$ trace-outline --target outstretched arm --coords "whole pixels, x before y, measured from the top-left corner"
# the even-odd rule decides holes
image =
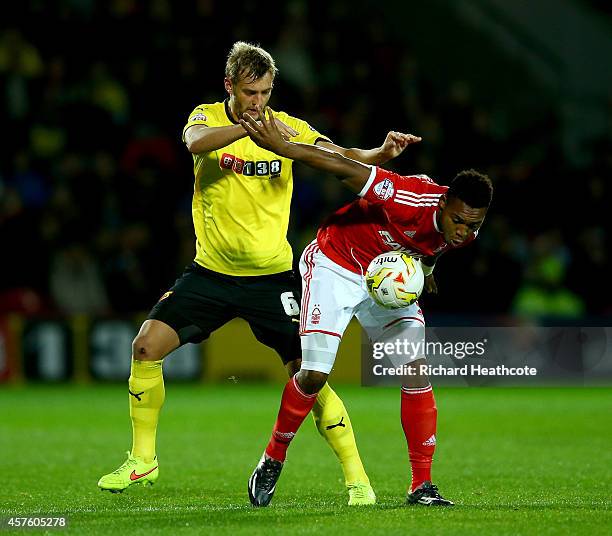
[[[346,156],[322,147],[290,142],[283,138],[272,118],[271,112],[268,108],[267,117],[265,111],[259,111],[259,121],[255,121],[251,116],[247,115],[239,122],[256,144],[263,148],[290,159],[300,161],[312,167],[335,175],[353,192],[358,193],[362,190],[371,172],[371,168]],[[410,143],[421,140],[415,136],[407,135]]]
[[[346,157],[340,154],[322,147],[294,142],[286,142],[287,146],[282,155],[293,160],[300,161],[316,169],[330,173],[334,175],[348,188],[355,193],[360,193],[367,181],[371,173],[371,167]]]
[[[301,143],[291,142],[283,138],[272,118],[272,111],[268,108],[266,118],[266,112],[260,110],[259,122],[246,113],[240,123],[256,144],[279,155],[293,160],[300,161],[312,167],[336,175],[350,189],[356,193],[360,192],[365,184],[371,172],[370,167],[325,148]]]
[[[421,141],[421,138],[412,135],[394,131],[390,131],[387,135],[383,143],[380,147],[374,149],[344,148],[324,140],[317,142],[317,145],[341,154],[346,157],[353,159],[366,164],[380,165],[400,155],[408,145]]]

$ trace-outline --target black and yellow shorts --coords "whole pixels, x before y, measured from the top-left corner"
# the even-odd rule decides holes
[[[271,275],[242,277],[227,275],[208,270],[194,262],[188,267],[170,290],[166,292],[150,312],[148,318],[162,321],[174,329],[178,334],[181,345],[188,342],[198,343],[208,338],[211,333],[236,317],[245,319],[258,340],[278,353],[284,363],[301,357],[299,334],[299,316],[300,288],[299,281],[291,271]]]

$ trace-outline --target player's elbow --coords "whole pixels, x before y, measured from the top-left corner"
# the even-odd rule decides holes
[[[363,177],[359,175],[355,176],[354,174],[349,176],[340,176],[338,177],[342,182],[344,186],[354,193],[360,193],[364,187],[365,181]]]
[[[198,145],[197,141],[190,138],[189,138],[185,140],[186,146],[189,152],[193,154],[197,154],[197,153],[201,152],[201,150]]]
[[[197,129],[193,128],[186,133],[185,139],[185,143],[187,148],[191,153],[196,154],[201,153],[206,151],[207,140],[207,136],[202,133],[198,132],[191,132]]]
[[[360,168],[361,164],[342,154],[337,152],[333,152],[330,156],[333,163],[332,164],[335,169],[338,176],[342,176],[347,177],[354,175]]]
[[[337,161],[336,175],[342,182],[342,183],[352,191],[356,193],[360,192],[365,184],[370,174],[371,170],[371,167],[338,154],[336,154],[335,157]]]

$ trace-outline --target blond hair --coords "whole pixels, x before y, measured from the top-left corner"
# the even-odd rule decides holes
[[[271,72],[273,79],[278,72],[274,60],[270,54],[261,47],[242,41],[238,41],[232,47],[228,55],[225,70],[225,75],[232,83],[236,83],[243,78],[253,81],[257,80],[269,72]]]

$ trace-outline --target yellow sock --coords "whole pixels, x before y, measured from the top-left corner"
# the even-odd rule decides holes
[[[357,483],[370,483],[363,467],[356,444],[350,419],[343,402],[327,383],[326,383],[319,393],[312,411],[316,426],[319,432],[326,440],[340,461],[344,475],[346,485]]]
[[[139,457],[150,463],[155,458],[156,431],[159,415],[165,396],[165,391],[162,370],[162,361],[150,361],[132,360],[131,373],[129,380],[129,394],[130,414],[133,430],[133,438],[132,455]]]

